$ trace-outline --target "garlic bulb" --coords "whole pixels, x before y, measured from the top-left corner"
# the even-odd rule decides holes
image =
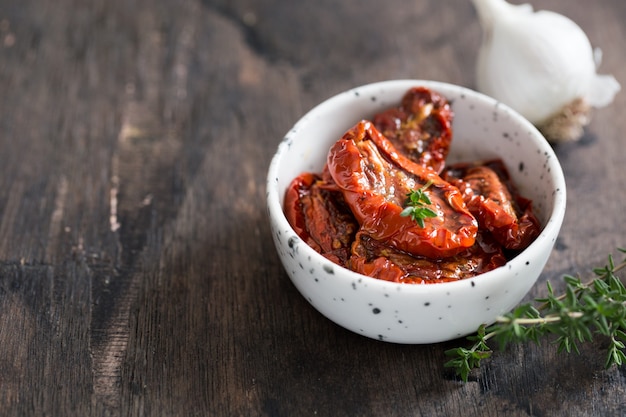
[[[578,139],[582,136],[584,127],[590,120],[590,109],[609,105],[621,87],[612,75],[597,75],[596,70],[600,54],[595,55],[588,38],[581,28],[567,17],[550,11],[533,11],[531,4],[513,5],[503,0],[472,0],[477,10],[483,31],[483,40],[479,52],[477,64],[477,89],[508,105],[520,113],[541,130],[549,141],[553,143]]]

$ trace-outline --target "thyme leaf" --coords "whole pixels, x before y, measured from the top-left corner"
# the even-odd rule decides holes
[[[583,282],[580,278],[569,275],[563,276],[565,291],[560,295],[555,295],[551,284],[547,282],[547,296],[543,298],[536,298],[534,302],[522,304],[510,312],[497,318],[494,324],[487,326],[481,325],[475,334],[467,337],[467,341],[474,342],[471,347],[458,347],[445,351],[445,355],[451,358],[443,365],[448,368],[452,368],[462,381],[467,382],[471,370],[480,367],[481,360],[492,357],[493,351],[486,342],[492,338],[502,350],[512,343],[532,342],[539,344],[541,338],[549,335],[556,336],[554,341],[559,352],[579,352],[579,343],[594,341],[594,337],[606,337],[609,343],[606,354],[605,368],[626,364],[626,288],[617,274],[621,270],[626,268],[626,258],[619,264],[615,263],[613,257],[609,254],[607,264],[603,267],[592,269],[594,277],[587,282]],[[619,252],[626,253],[626,249],[618,248]]]
[[[428,206],[433,203],[425,192],[426,190],[434,182],[430,180],[420,188],[416,190],[411,190],[406,196],[405,208],[401,211],[400,216],[405,217],[410,216],[413,221],[417,222],[421,229],[425,227],[424,219],[437,217],[437,213]]]

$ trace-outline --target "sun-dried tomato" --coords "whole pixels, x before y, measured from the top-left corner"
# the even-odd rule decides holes
[[[328,155],[327,168],[363,231],[374,238],[407,253],[435,258],[452,256],[472,246],[477,232],[477,222],[467,209],[458,189],[442,179],[432,170],[414,162],[395,151],[395,146],[368,121],[361,121],[332,146]],[[400,215],[408,193],[421,187],[429,181],[433,183],[426,192],[432,201],[431,207],[438,215],[433,218],[427,218],[423,228],[410,218]]]
[[[452,138],[452,127],[453,113],[447,99],[432,90],[422,87],[415,87],[405,93],[399,106],[391,108],[376,115],[372,120],[377,129],[393,143],[397,150],[413,161],[424,166],[432,168],[438,173],[443,169],[449,150]]]
[[[446,258],[436,259],[420,256],[414,256],[398,250],[374,239],[368,235],[358,232],[353,247],[353,255],[350,261],[350,268],[362,274],[389,281],[407,283],[434,283],[454,281],[471,277],[494,269],[506,263],[506,258],[500,245],[488,234],[478,233],[474,245],[455,256]]]
[[[492,233],[495,239],[507,249],[514,250],[520,250],[525,248],[540,234],[540,224],[532,210],[531,201],[521,196],[512,182],[507,169],[500,159],[471,163],[459,163],[446,168],[442,175],[445,179],[459,188],[470,212],[477,218],[480,226]]]
[[[287,219],[299,236],[314,249],[335,263],[344,266],[350,256],[351,245],[358,228],[357,222],[349,209],[344,202],[342,194],[333,185],[326,182],[316,174],[304,173],[293,180],[285,195],[285,212]]]

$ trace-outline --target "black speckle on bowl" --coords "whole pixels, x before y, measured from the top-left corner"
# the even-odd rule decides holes
[[[299,240],[300,239],[296,236],[293,236],[288,239],[288,246],[290,249],[294,249],[294,248],[297,244]]]

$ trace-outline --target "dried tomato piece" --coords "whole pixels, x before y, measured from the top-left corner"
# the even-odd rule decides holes
[[[401,153],[418,164],[431,168],[438,173],[442,172],[452,139],[452,129],[453,113],[447,99],[439,94],[424,87],[414,87],[407,91],[403,97],[400,105],[377,114],[372,120],[377,129],[390,140]]]
[[[505,264],[506,260],[501,247],[489,234],[477,233],[476,243],[470,248],[453,257],[438,259],[434,259],[407,254],[374,239],[366,234],[359,232],[356,237],[356,241],[353,247],[353,254],[350,260],[350,267],[356,272],[383,280],[406,283],[436,283],[452,281],[468,278],[492,270]]]
[[[292,181],[285,194],[284,209],[287,220],[301,238],[314,249],[335,263],[344,266],[349,258],[351,245],[359,225],[345,203],[342,195],[333,184],[329,184],[316,174],[304,173],[297,177]]]
[[[335,183],[342,191],[346,202],[365,233],[397,249],[411,254],[437,258],[453,256],[473,245],[478,226],[476,220],[467,209],[459,190],[444,180],[432,170],[414,162],[397,152],[392,143],[375,128],[371,122],[361,121],[332,146],[328,154],[327,168]],[[400,215],[408,193],[421,187],[428,182],[433,183],[426,191],[432,203],[430,207],[438,216],[425,219],[424,227],[419,226],[413,219]]]
[[[443,177],[460,189],[469,210],[478,220],[479,226],[491,232],[496,240],[507,249],[514,250],[520,250],[526,248],[540,233],[540,223],[533,212],[531,201],[521,196],[512,181],[504,163],[500,159],[475,163],[459,163],[446,168]]]

